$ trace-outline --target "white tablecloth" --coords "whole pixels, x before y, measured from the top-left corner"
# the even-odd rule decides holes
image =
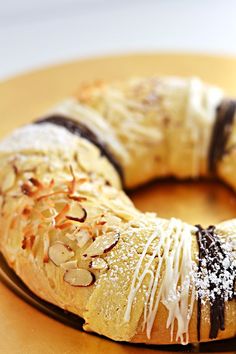
[[[27,70],[54,63],[82,57],[112,53],[143,51],[185,51],[236,55],[236,0],[231,0],[0,0],[0,80]]]

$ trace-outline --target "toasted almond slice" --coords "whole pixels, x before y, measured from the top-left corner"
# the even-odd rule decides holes
[[[70,207],[69,204],[65,204],[61,211],[56,215],[55,220],[56,224],[57,224],[62,221],[65,216],[65,214],[69,211]]]
[[[30,236],[25,236],[22,242],[22,249],[27,249],[31,250],[34,244],[35,238],[35,236],[33,235],[28,235]]]
[[[58,266],[63,263],[67,262],[68,260],[74,256],[74,253],[72,249],[67,245],[61,242],[57,242],[50,246],[49,249],[48,254],[49,258],[54,264]]]
[[[102,236],[98,236],[95,240],[85,251],[83,255],[85,257],[96,257],[105,253],[106,253],[112,249],[117,243],[119,239],[120,235],[119,233],[110,233]]]
[[[94,259],[90,262],[89,267],[95,270],[99,270],[103,271],[108,269],[108,265],[106,261],[102,258],[96,258]]]
[[[3,179],[1,185],[2,192],[5,192],[12,188],[14,186],[16,179],[16,175],[13,169],[14,168],[9,168],[6,173],[6,174]]]
[[[89,271],[85,269],[78,268],[76,269],[69,269],[65,272],[64,277],[64,281],[68,283],[73,286],[78,287],[86,287],[92,285],[95,280],[95,278],[93,274]]]
[[[66,218],[69,220],[82,223],[86,220],[87,216],[87,211],[78,203],[73,203],[75,204],[71,206],[70,210],[69,215],[66,215]]]
[[[29,181],[31,182],[31,184],[38,188],[43,188],[43,184],[37,179],[35,177],[31,177],[30,179],[29,177]]]
[[[87,200],[87,199],[86,197],[75,194],[70,194],[72,195],[68,195],[68,198],[74,201],[78,202],[82,202]]]
[[[61,267],[66,270],[71,269],[76,269],[77,267],[77,262],[78,264],[77,260],[70,260],[72,261],[68,261],[64,263],[60,264]]]
[[[48,250],[49,252],[49,238],[48,233],[45,233],[43,237],[43,261],[44,263],[48,263],[49,259]]]
[[[76,234],[75,238],[76,236],[77,243],[80,248],[82,248],[91,238],[89,233],[88,230],[82,229]]]

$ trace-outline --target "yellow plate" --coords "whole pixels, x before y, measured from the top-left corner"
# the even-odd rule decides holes
[[[166,75],[199,76],[204,80],[223,87],[229,95],[236,95],[236,59],[232,58],[181,54],[137,54],[135,55],[117,56],[77,61],[40,70],[11,79],[0,84],[0,119],[1,123],[0,136],[4,135],[16,127],[37,118],[50,107],[76,91],[81,83],[98,79],[108,80],[125,78],[129,76],[152,75]],[[138,346],[116,343],[98,336],[91,335],[68,327],[46,316],[24,302],[2,284],[0,284],[0,352],[5,354],[16,353],[26,353],[34,354],[49,353],[58,354],[62,353],[99,354],[110,353],[114,354],[168,352],[186,349],[182,347],[152,347]],[[191,182],[181,183],[172,181],[156,182],[137,191],[131,193],[131,197],[141,210],[156,211],[159,215],[168,217],[172,216],[179,217],[193,223],[201,223],[205,226],[235,216],[236,199],[232,192],[217,182]],[[232,352],[235,347],[235,341],[227,341],[200,347],[201,351],[210,352],[223,351]],[[195,353],[198,348],[191,348]]]

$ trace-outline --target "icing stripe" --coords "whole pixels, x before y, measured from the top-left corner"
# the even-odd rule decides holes
[[[231,128],[233,123],[236,110],[236,101],[230,100],[224,100],[217,109],[217,113],[215,123],[213,127],[212,135],[211,140],[209,151],[208,160],[208,168],[211,173],[215,173],[216,171],[217,164],[222,158],[225,152],[226,145],[231,132]]]
[[[55,114],[57,115],[52,115],[48,117],[40,119],[34,122],[36,124],[51,123],[63,127],[73,134],[81,137],[86,139],[92,143],[100,149],[101,155],[106,157],[116,170],[120,177],[123,186],[124,180],[123,169],[119,163],[109,150],[106,144],[99,139],[89,127],[80,122],[60,114]]]

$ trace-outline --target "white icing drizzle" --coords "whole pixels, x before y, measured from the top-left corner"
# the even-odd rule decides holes
[[[148,305],[148,301],[151,293],[154,280],[154,275],[153,271],[150,270],[145,273],[150,275],[150,280],[147,292],[146,291],[146,295],[144,307],[144,311],[143,318],[144,316],[143,322],[142,329],[144,332],[147,321]]]
[[[191,251],[191,236],[189,232],[189,229],[185,223],[178,231],[178,235],[176,232],[176,241],[174,247],[167,260],[168,267],[163,280],[163,289],[162,302],[170,312],[167,321],[167,328],[171,327],[171,340],[173,340],[174,322],[175,318],[177,320],[178,326],[176,337],[176,342],[180,339],[182,344],[188,344],[188,327],[191,316],[195,297],[194,296],[195,291],[191,287],[192,266]],[[189,294],[191,290],[190,305],[189,302]]]
[[[201,170],[201,161],[207,160],[207,156],[209,148],[210,139],[212,127],[215,118],[216,112],[216,108],[219,104],[223,96],[223,92],[219,89],[213,86],[207,86],[200,80],[196,78],[191,78],[189,81],[186,114],[186,118],[187,128],[189,128],[193,144],[192,169],[192,177],[199,177]]]
[[[174,232],[174,227],[178,227],[179,221],[173,218],[170,221],[167,231],[168,232],[164,232],[157,247],[158,249],[158,256],[159,258],[158,265],[150,298],[149,307],[149,312],[147,322],[147,337],[150,338],[151,336],[151,332],[158,308],[162,293],[163,289],[163,280],[161,283],[160,288],[158,292],[158,295],[154,304],[155,297],[159,283],[162,267],[164,262],[166,266],[164,277],[169,277],[168,264],[169,253],[172,242],[172,237],[171,237]],[[162,255],[159,253],[162,246],[164,249],[164,254]],[[175,241],[173,246],[175,248]]]
[[[139,276],[139,272],[143,261],[148,249],[151,244],[156,238],[160,237],[161,223],[156,225],[157,227],[155,231],[153,233],[148,240],[140,257],[135,270],[131,286],[131,289],[128,297],[128,301],[126,310],[124,318],[127,323],[130,319],[132,304],[134,300],[135,296],[140,288],[147,273],[154,259],[157,254],[157,250],[153,253],[144,269],[143,273]],[[137,280],[138,280],[138,284],[135,286]]]
[[[173,340],[174,326],[176,320],[178,326],[176,336],[176,341],[180,340],[182,344],[188,344],[188,332],[189,322],[191,318],[195,299],[195,290],[192,286],[192,276],[193,272],[192,267],[193,262],[191,254],[192,238],[191,232],[193,228],[177,219],[172,218],[169,223],[167,228],[163,227],[163,220],[158,223],[155,230],[146,243],[138,262],[133,277],[124,318],[125,322],[130,321],[132,306],[136,295],[141,287],[146,276],[149,276],[149,283],[145,295],[142,330],[146,329],[147,337],[151,338],[151,333],[160,302],[167,308],[168,312],[166,327],[170,329],[171,341]],[[141,273],[140,271],[149,247],[157,238],[158,242],[156,247]],[[155,270],[150,269],[155,257],[158,257],[158,263]]]
[[[193,154],[192,173],[192,177],[197,177],[200,173],[200,154],[201,156],[200,150],[201,150],[200,135],[199,127],[197,123],[197,115],[201,114],[202,101],[203,85],[201,81],[196,78],[192,78],[189,82],[189,88],[187,108],[186,112],[187,122],[187,126],[190,130],[191,135],[193,144]]]

